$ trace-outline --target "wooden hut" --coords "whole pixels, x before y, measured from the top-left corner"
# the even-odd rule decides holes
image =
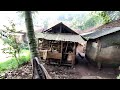
[[[82,43],[86,42],[81,38],[82,37],[68,27],[62,23],[60,23],[54,26],[49,29],[48,29],[41,33],[37,33],[35,34],[38,41],[39,53],[40,51],[41,58],[45,59],[46,60],[50,63],[54,60],[54,62],[56,62],[61,65],[61,64],[68,65],[72,65],[72,67],[75,63],[76,49],[76,48],[78,44],[78,43]]]
[[[112,22],[99,27],[93,32],[82,36],[87,40],[86,53],[86,58],[89,59],[89,60],[94,62],[94,61],[98,63],[99,68],[100,68],[102,63],[106,64],[119,65],[120,65],[120,26],[119,28],[120,24],[116,23],[118,24],[115,23],[120,21],[120,20],[118,20],[113,22]]]

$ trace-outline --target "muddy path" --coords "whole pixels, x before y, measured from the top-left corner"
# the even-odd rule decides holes
[[[75,65],[73,68],[65,66],[48,65],[44,64],[44,65],[50,75],[53,79],[116,79],[116,78],[120,72],[119,70],[115,70],[115,69],[108,67],[110,68],[104,68],[101,70],[97,70],[99,69],[90,65],[90,66],[81,65],[83,64]],[[3,75],[4,77],[4,79],[31,79],[32,75],[32,70],[31,63],[28,63],[15,70],[5,72]]]

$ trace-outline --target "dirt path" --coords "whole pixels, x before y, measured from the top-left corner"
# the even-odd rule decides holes
[[[83,65],[77,65],[73,68],[68,67],[64,66],[58,67],[60,66],[48,65],[44,64],[46,65],[44,65],[50,75],[53,79],[116,79],[116,77],[120,72],[120,71],[116,71],[112,68],[104,68],[100,71],[96,68],[92,66],[85,67],[87,66]],[[4,74],[5,78],[8,79],[31,79],[32,74],[31,71],[32,73],[31,63],[29,63],[15,70],[9,71],[5,73],[7,74]]]
[[[83,65],[76,65],[73,69],[63,66],[65,67],[51,66],[53,65],[49,66],[47,64],[46,68],[51,76],[52,76],[52,78],[58,79],[62,78],[60,79],[115,79],[116,77],[120,72],[118,71],[116,71],[112,68],[103,68],[101,71],[96,68],[92,66],[89,66],[87,67]]]

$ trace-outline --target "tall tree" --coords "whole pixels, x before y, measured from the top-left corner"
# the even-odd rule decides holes
[[[33,79],[50,79],[51,78],[44,67],[41,63],[40,61],[42,60],[40,59],[38,53],[37,46],[35,38],[34,29],[33,24],[32,15],[31,11],[25,11],[25,21],[27,30],[27,34],[28,38],[29,46],[31,54],[31,61],[32,59],[31,63],[32,61],[33,75]]]
[[[88,18],[87,19],[83,21],[82,29],[84,30],[85,29],[99,25],[108,23],[112,20],[111,19],[107,12],[105,11],[93,11],[89,14],[89,18],[87,15]]]
[[[111,19],[107,12],[105,11],[101,11],[103,12],[99,13],[99,17],[100,15],[103,19],[103,24],[109,23],[111,20]]]

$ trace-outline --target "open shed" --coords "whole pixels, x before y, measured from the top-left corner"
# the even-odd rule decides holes
[[[62,23],[60,23],[51,28],[46,30],[45,31],[41,33],[37,33],[35,34],[38,41],[38,45],[41,57],[42,58],[50,62],[52,60],[54,60],[55,63],[57,61],[60,65],[62,64],[67,65],[65,64],[69,65],[67,64],[73,65],[75,64],[76,48],[78,44],[83,43],[85,42],[80,35],[79,35],[74,31],[69,28]]]

